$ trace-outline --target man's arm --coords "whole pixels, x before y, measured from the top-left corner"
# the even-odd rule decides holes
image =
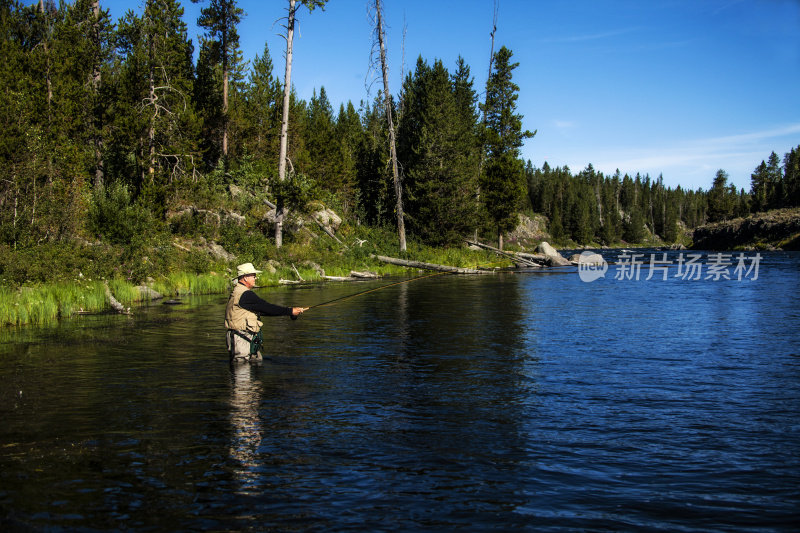
[[[243,293],[239,301],[239,305],[243,308],[247,310],[262,316],[292,316],[292,308],[272,304],[264,300],[255,294],[251,289]]]

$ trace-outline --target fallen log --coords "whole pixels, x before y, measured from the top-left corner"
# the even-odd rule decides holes
[[[358,281],[362,278],[357,278],[350,276],[346,277],[338,276],[332,276],[326,275],[321,277],[327,281]]]
[[[311,217],[324,232],[338,243],[348,249],[348,246],[341,241],[335,234],[320,221],[315,217]]]
[[[365,272],[353,271],[352,271],[350,273],[350,277],[356,278],[369,279],[376,279],[380,277],[375,273],[366,271]]]
[[[381,277],[375,273],[369,272],[365,272],[351,271],[349,276],[337,276],[321,275],[322,279],[329,281],[362,281],[372,279],[377,279]]]
[[[518,254],[514,254],[500,250],[500,249],[475,241],[465,240],[467,244],[475,246],[489,250],[501,256],[509,259],[517,265],[521,265],[534,268],[540,268],[542,265],[535,262]]]
[[[130,308],[126,309],[113,295],[111,292],[107,282],[104,282],[104,287],[105,293],[107,297],[112,308],[116,311],[121,314],[130,314]]]
[[[465,274],[481,274],[492,273],[495,271],[487,270],[482,270],[441,265],[416,261],[405,260],[378,255],[372,255],[370,256],[382,262],[413,268],[443,272],[447,272]]]
[[[160,293],[145,285],[134,287],[139,291],[140,295],[149,300],[156,300],[164,298]]]
[[[522,252],[516,252],[515,255],[534,262],[541,266],[547,266],[547,257],[543,254],[534,254]]]
[[[291,265],[294,272],[296,274],[300,281],[305,281],[303,277],[302,277],[297,269],[293,263]]]

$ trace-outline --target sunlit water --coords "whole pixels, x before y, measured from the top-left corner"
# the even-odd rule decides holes
[[[528,530],[796,531],[800,516],[800,255],[763,252],[757,280],[686,280],[670,275],[614,280],[615,264],[602,279],[584,283],[576,272],[429,277],[311,310],[298,320],[266,318],[266,357],[262,366],[229,367],[224,348],[224,295],[187,299],[182,306],[154,305],[129,316],[78,317],[51,328],[19,330],[0,345],[0,529],[89,530],[367,530],[371,531]],[[312,305],[388,282],[375,282],[261,290],[263,298],[286,305]],[[605,252],[611,262],[619,252]]]

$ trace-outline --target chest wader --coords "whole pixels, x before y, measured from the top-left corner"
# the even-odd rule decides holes
[[[234,334],[246,340],[250,343],[250,348],[249,355],[255,355],[260,351],[263,346],[263,338],[261,330],[254,334],[249,338],[238,330],[231,330],[233,334]]]

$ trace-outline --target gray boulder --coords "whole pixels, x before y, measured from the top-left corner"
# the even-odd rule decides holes
[[[577,263],[597,265],[602,265],[605,261],[602,255],[595,253],[590,254],[585,252],[582,254],[573,254],[569,259],[572,263],[576,264]]]
[[[545,241],[542,241],[537,247],[536,251],[544,255],[545,257],[545,263],[549,266],[568,266],[572,264],[569,260],[563,257],[558,251]]]

